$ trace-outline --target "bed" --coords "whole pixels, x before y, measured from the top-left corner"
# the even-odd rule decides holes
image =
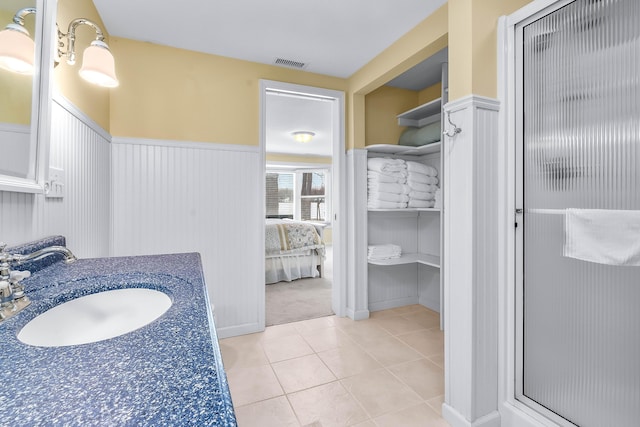
[[[265,230],[265,280],[267,285],[282,281],[291,281],[302,278],[310,278],[321,277],[325,254],[325,246],[321,237],[324,224],[303,222],[284,219],[266,219]]]

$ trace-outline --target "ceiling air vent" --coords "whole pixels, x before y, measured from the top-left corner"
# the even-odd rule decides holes
[[[275,66],[276,65],[292,68],[300,69],[304,69],[307,65],[306,63],[298,61],[287,59],[280,58],[276,58],[274,62]]]

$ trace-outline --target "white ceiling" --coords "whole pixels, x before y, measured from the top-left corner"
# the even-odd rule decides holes
[[[273,153],[330,157],[332,153],[332,135],[331,102],[321,99],[268,92],[266,99],[266,152]],[[316,132],[311,142],[305,143],[300,143],[293,140],[292,131],[308,131]]]
[[[95,5],[110,35],[267,64],[272,64],[277,57],[307,63],[306,71],[345,78],[350,76],[442,5],[447,0],[321,0],[180,0],[94,0]]]

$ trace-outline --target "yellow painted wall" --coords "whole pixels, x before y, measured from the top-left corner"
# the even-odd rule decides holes
[[[362,148],[370,142],[367,135],[365,110],[366,106],[365,94],[366,95],[379,88],[389,81],[442,49],[448,45],[448,5],[445,4],[359,70],[349,78],[349,91],[348,98],[350,102],[347,117],[348,128],[347,149]]]
[[[114,136],[252,145],[259,145],[259,79],[265,79],[339,90],[347,90],[347,80],[273,66],[261,64],[114,37],[111,41],[112,50],[119,62],[119,77],[121,84],[118,90],[112,91],[111,102],[111,132]]]
[[[449,99],[454,100],[472,94],[485,96],[493,98],[497,97],[497,28],[498,18],[503,15],[509,15],[532,0],[449,0],[449,89]]]
[[[303,156],[288,154],[272,154],[266,153],[266,162],[275,162],[298,163],[309,163],[321,165],[323,166],[332,163],[332,157],[307,156]]]
[[[110,91],[117,92],[119,88],[112,89],[104,88],[88,83],[79,76],[78,72],[81,66],[83,52],[95,38],[95,31],[87,25],[81,25],[76,32],[76,49],[77,57],[75,65],[71,66],[63,59],[54,70],[54,88],[77,107],[106,130],[110,131]],[[58,0],[57,22],[62,32],[66,33],[69,23],[75,18],[87,18],[98,24],[105,33],[105,41],[110,44],[109,38],[104,25],[92,1],[88,0]],[[116,56],[116,72],[120,78],[119,73],[123,60]]]
[[[7,123],[25,125],[29,125],[31,120],[31,113],[33,76],[23,75],[0,69],[0,123]],[[17,10],[4,10],[0,5],[0,31],[8,24],[12,22],[13,17]],[[30,14],[25,19],[25,27],[33,38],[35,33],[35,14]]]
[[[434,100],[442,96],[442,83],[437,83],[418,92],[418,106]]]
[[[409,110],[419,105],[419,96],[417,91],[403,89],[387,86],[382,86],[365,96],[365,145],[386,144],[397,144],[399,138],[405,127],[399,127],[396,116],[401,113]]]

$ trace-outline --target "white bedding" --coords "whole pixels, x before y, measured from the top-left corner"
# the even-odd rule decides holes
[[[317,230],[318,225],[288,220],[267,219],[265,237],[265,283],[270,284],[282,281],[290,281],[302,278],[314,278],[320,276],[319,266],[323,265],[325,249],[324,244]]]

